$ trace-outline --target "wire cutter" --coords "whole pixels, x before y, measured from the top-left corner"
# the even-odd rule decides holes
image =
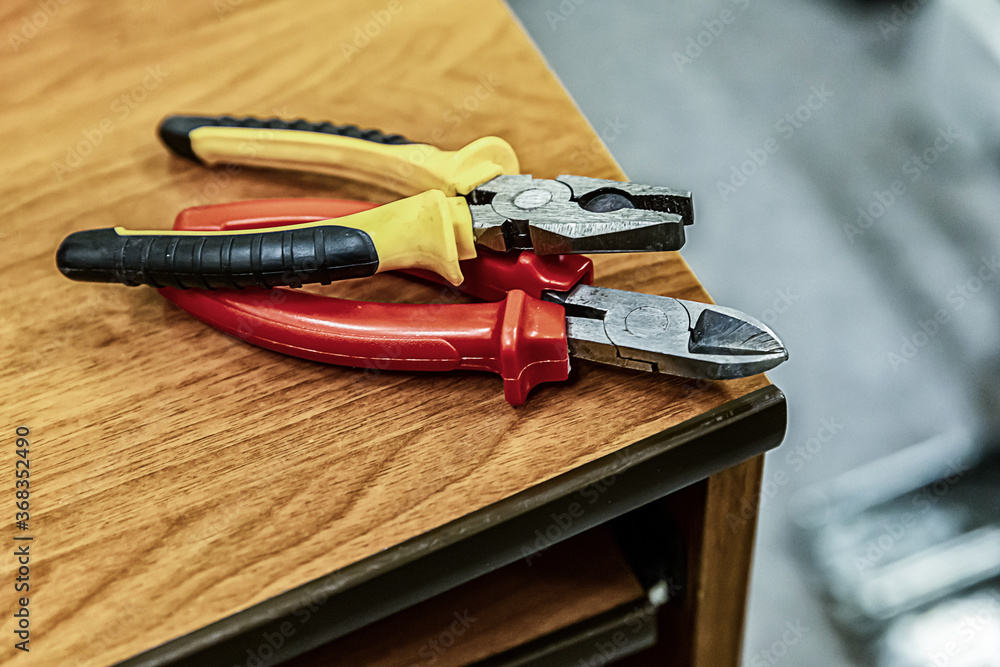
[[[400,136],[348,125],[233,117],[170,116],[160,124],[160,137],[175,154],[210,165],[223,163],[305,170],[355,178],[414,196],[339,219],[335,225],[324,219],[240,232],[138,231],[119,227],[76,232],[65,239],[56,256],[62,274],[76,280],[204,289],[290,286],[369,276],[377,272],[413,268],[434,271],[456,285],[464,280],[459,262],[476,256],[476,245],[498,251],[531,250],[537,254],[624,252],[676,250],[684,244],[684,227],[694,221],[691,194],[658,187],[575,176],[547,180],[519,174],[518,160],[511,146],[498,137],[484,137],[455,152],[410,142]]]
[[[580,255],[538,255],[532,252],[506,253],[484,250],[475,258],[460,262],[465,279],[457,289],[489,303],[433,304],[374,303],[340,299],[299,290],[184,290],[164,286],[159,293],[197,318],[221,330],[262,347],[321,362],[380,370],[473,370],[494,372],[502,375],[506,400],[514,406],[523,403],[530,390],[539,383],[568,379],[571,357],[632,369],[706,379],[730,379],[763,372],[787,360],[787,351],[766,325],[734,309],[665,297],[592,286],[592,261]],[[268,226],[344,217],[373,209],[374,204],[334,199],[274,199],[196,207],[180,212],[174,229],[195,233],[222,231],[241,233]],[[414,277],[444,283],[439,276],[426,271],[408,270]]]

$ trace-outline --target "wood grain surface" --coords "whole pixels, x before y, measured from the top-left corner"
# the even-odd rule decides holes
[[[168,228],[178,210],[191,205],[273,196],[328,196],[389,201],[392,193],[326,177],[248,170],[208,170],[170,156],[154,137],[156,123],[168,113],[233,113],[358,123],[453,149],[483,135],[500,135],[516,147],[524,172],[548,178],[565,172],[620,180],[623,174],[504,6],[496,2],[427,1],[305,3],[223,0],[183,3],[9,0],[0,9],[6,53],[0,60],[0,147],[0,215],[3,365],[0,427],[5,431],[3,539],[12,545],[15,426],[31,428],[31,652],[23,655],[10,642],[15,599],[12,547],[0,561],[1,663],[90,666],[123,659],[427,531],[697,415],[766,384],[766,377],[710,384],[578,363],[570,382],[539,387],[519,409],[505,404],[499,377],[483,374],[378,373],[321,365],[258,349],[198,323],[147,288],[70,283],[55,269],[54,252],[64,235],[94,227]],[[596,284],[698,300],[708,297],[678,254],[600,257]],[[428,293],[392,276],[335,287],[335,293],[403,301]]]

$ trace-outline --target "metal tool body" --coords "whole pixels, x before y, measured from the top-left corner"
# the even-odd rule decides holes
[[[734,309],[665,297],[579,284],[568,292],[544,292],[543,299],[563,305],[566,310],[567,334],[571,355],[578,358],[639,370],[706,379],[730,379],[763,372],[787,359],[787,352],[770,329],[755,319]]]
[[[563,175],[554,180],[535,179],[527,175],[501,175],[473,190],[468,196],[476,243],[497,251],[531,250],[537,254],[562,254],[677,250],[684,245],[684,226],[693,223],[693,209],[690,194],[659,187],[584,177]]]

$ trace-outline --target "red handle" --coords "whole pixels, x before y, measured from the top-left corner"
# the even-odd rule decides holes
[[[541,382],[567,380],[569,364],[563,307],[533,297],[518,288],[507,292],[505,284],[523,284],[538,294],[543,289],[566,289],[591,276],[590,261],[574,255],[569,261],[522,253],[523,258],[494,254],[469,261],[483,283],[469,292],[502,297],[502,302],[477,304],[394,304],[351,301],[286,289],[207,292],[161,288],[160,294],[211,326],[259,346],[317,361],[381,370],[415,370],[446,371],[460,369],[496,372],[504,379],[505,398],[514,406],[522,403],[531,389]],[[177,217],[174,228],[189,230],[250,229],[337,217],[374,207],[366,202],[324,199],[287,199],[225,204],[186,209]]]
[[[493,371],[503,376],[506,400],[516,406],[524,401],[530,389],[540,382],[565,380],[568,376],[569,362],[563,307],[536,299],[519,290],[511,291],[502,302],[477,304],[396,304],[357,302],[286,289],[215,292],[161,288],[161,294],[197,318],[214,327],[262,347],[321,362],[383,370],[449,371],[459,369]]]
[[[192,207],[183,210],[175,217],[174,229],[189,231],[234,231],[312,222],[349,215],[374,208],[379,205],[370,202],[324,198],[277,198],[273,199],[251,200]]]

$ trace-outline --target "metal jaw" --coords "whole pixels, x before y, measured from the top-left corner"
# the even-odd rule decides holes
[[[601,253],[679,250],[684,244],[684,226],[693,223],[693,206],[690,193],[632,183],[573,176],[559,176],[557,180],[534,179],[529,175],[501,175],[476,188],[468,196],[476,242],[494,250],[532,250],[538,254]]]
[[[776,336],[768,327],[738,310],[666,297],[636,293],[580,284],[568,292],[546,292],[542,298],[564,305],[566,312],[570,356],[627,368],[711,380],[740,378],[769,370],[787,359],[788,353]]]

